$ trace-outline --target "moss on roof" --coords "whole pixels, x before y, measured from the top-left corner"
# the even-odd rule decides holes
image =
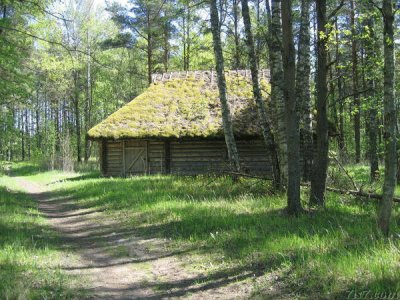
[[[221,107],[218,97],[218,89],[215,83],[211,84],[203,79],[197,79],[191,77],[182,79],[172,79],[151,84],[144,92],[100,123],[89,130],[88,135],[92,139],[103,138],[115,139],[128,138],[216,138],[223,137]],[[250,79],[239,75],[227,76],[227,82],[228,100],[230,104],[235,134],[238,137],[249,137],[262,135],[257,121],[257,113],[255,103],[252,96],[252,87]],[[266,79],[262,79],[261,84],[264,97],[267,99],[270,92],[270,85]]]

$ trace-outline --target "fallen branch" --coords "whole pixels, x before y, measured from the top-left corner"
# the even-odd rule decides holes
[[[329,191],[345,195],[349,195],[363,197],[371,199],[378,199],[378,200],[382,199],[382,195],[381,194],[365,192],[361,190],[355,191],[357,190],[346,190],[330,187],[326,187],[326,190]],[[393,197],[393,202],[395,202],[400,203],[400,198],[398,197]],[[302,183],[301,186],[310,187],[310,184],[306,183]]]
[[[251,174],[236,172],[224,171],[221,173],[233,176],[243,177],[252,178],[263,180],[272,180],[271,178],[256,176],[258,175],[251,175]]]
[[[361,190],[356,184],[354,180],[345,168],[336,157],[335,155],[331,155],[339,167],[346,175],[350,180],[353,186],[356,191],[360,191]]]
[[[346,190],[330,187],[326,187],[327,192],[328,191],[333,192],[345,195],[349,195],[363,197],[371,199],[378,199],[378,200],[382,199],[382,195],[381,194],[365,192],[361,190]],[[271,180],[270,178],[264,177],[243,173],[235,172],[231,172],[225,171],[224,174],[233,175],[241,177],[245,177],[258,179],[265,180]],[[393,202],[400,203],[400,198],[398,197],[393,197]],[[310,187],[310,183],[301,183],[301,186],[306,187]]]

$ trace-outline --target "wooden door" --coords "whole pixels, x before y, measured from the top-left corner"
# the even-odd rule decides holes
[[[124,149],[124,169],[125,175],[142,175],[146,174],[147,164],[147,145],[142,143],[137,143],[136,145],[132,145],[126,142]]]

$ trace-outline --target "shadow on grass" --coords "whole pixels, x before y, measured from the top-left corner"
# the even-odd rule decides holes
[[[57,266],[41,268],[41,264],[47,265],[46,259],[49,259],[61,246],[60,240],[56,232],[44,223],[38,213],[36,203],[25,194],[18,192],[11,192],[0,186],[0,296],[10,299],[17,299],[28,298],[32,299],[57,298],[68,298],[69,293],[68,280],[65,274],[62,274]]]
[[[58,197],[73,197],[82,207],[121,212],[128,216],[128,222],[123,224],[127,230],[131,229],[134,235],[172,239],[179,242],[197,245],[199,252],[206,256],[210,253],[220,254],[228,261],[246,265],[236,274],[231,274],[228,268],[222,272],[226,278],[248,271],[253,274],[280,270],[286,266],[290,266],[290,273],[285,280],[286,284],[303,295],[319,290],[323,293],[330,293],[335,290],[347,291],[353,287],[353,283],[342,279],[340,283],[335,282],[339,277],[340,265],[348,256],[357,260],[364,257],[375,250],[375,206],[367,204],[361,206],[353,204],[346,206],[338,204],[336,198],[332,196],[327,208],[311,214],[306,214],[296,218],[290,218],[283,213],[284,201],[283,197],[265,198],[269,187],[249,181],[234,185],[227,179],[195,178],[156,176],[154,177],[138,177],[127,179],[107,179],[101,178],[88,180],[56,193]],[[191,290],[190,283],[183,289],[174,283],[166,283],[165,288],[172,284],[171,290],[178,289],[177,295]],[[301,287],[296,287],[295,281],[303,281]],[[360,262],[360,268],[368,268],[368,266]],[[96,232],[88,233],[88,238]],[[212,273],[208,278],[214,278]],[[399,274],[396,278],[400,280]]]
[[[35,163],[23,162],[19,162],[21,163],[14,163],[11,168],[7,175],[11,177],[28,176],[30,176],[38,174],[44,171]]]

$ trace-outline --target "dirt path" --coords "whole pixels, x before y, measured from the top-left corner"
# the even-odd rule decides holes
[[[161,299],[174,298],[207,299],[239,299],[248,298],[250,294],[249,279],[254,275],[246,272],[236,272],[229,274],[220,274],[210,279],[203,274],[188,271],[187,262],[182,254],[169,252],[166,242],[156,239],[146,239],[137,237],[131,229],[115,231],[117,220],[108,220],[104,213],[90,209],[82,209],[75,204],[73,199],[63,197],[58,199],[56,194],[46,190],[44,186],[28,181],[22,177],[14,178],[38,203],[40,211],[48,218],[50,223],[61,235],[63,243],[62,248],[74,254],[62,258],[62,268],[69,274],[80,276],[89,298],[96,299]]]

